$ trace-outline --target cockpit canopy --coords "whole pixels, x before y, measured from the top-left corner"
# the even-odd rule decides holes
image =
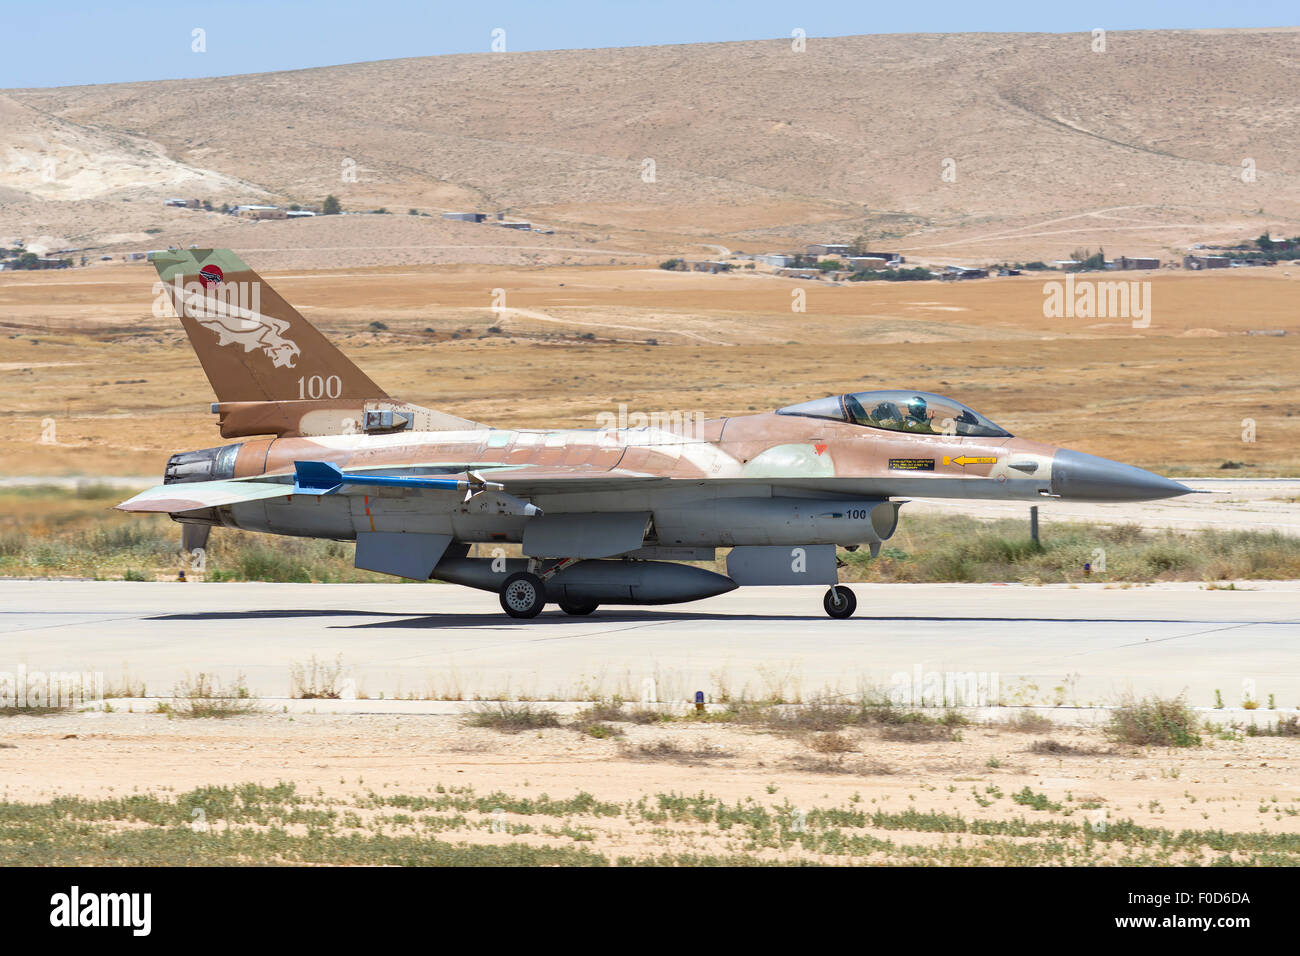
[[[1010,434],[983,416],[955,400],[931,393],[911,390],[877,390],[823,398],[778,409],[777,414],[802,416],[833,420],[899,432],[991,438],[1008,438]]]

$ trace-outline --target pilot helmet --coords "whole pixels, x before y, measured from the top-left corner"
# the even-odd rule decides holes
[[[920,396],[914,396],[910,401],[908,405],[908,409],[911,416],[918,419],[926,417],[928,407],[925,399]]]

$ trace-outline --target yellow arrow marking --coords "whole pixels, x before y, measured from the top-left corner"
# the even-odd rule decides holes
[[[960,456],[955,458],[944,457],[943,462],[946,465],[952,464],[964,466],[971,464],[996,464],[998,458],[994,457],[980,457]]]

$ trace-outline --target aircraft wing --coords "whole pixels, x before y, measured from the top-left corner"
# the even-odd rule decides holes
[[[116,506],[120,511],[171,514],[296,494],[366,494],[379,497],[408,492],[413,488],[425,494],[445,492],[439,485],[468,483],[469,473],[438,475],[436,482],[423,478],[384,479],[386,483],[402,486],[400,490],[353,483],[349,478],[374,475],[382,469],[368,469],[364,472],[339,474],[340,484],[329,489],[303,488],[284,481],[243,479],[165,484],[147,490]],[[473,474],[503,487],[509,494],[526,497],[561,493],[588,494],[608,491],[641,490],[673,484],[735,484],[745,486],[775,486],[834,494],[847,492],[846,484],[873,484],[842,479],[706,478],[677,478],[616,470],[598,470],[582,465],[485,467]],[[898,493],[901,489],[879,489],[853,488],[885,497]]]
[[[173,514],[296,494],[366,494],[380,497],[399,492],[350,481],[351,474],[342,472],[340,485],[330,489],[301,488],[287,482],[244,479],[174,483],[155,486],[116,506],[124,512]],[[498,482],[513,494],[526,496],[560,492],[588,493],[668,483],[670,478],[593,470],[579,466],[524,467],[489,470],[487,474],[493,482]],[[405,492],[413,488],[423,493],[446,492],[441,484],[465,483],[467,476],[452,474],[438,477],[435,481],[423,478],[391,480]]]
[[[294,494],[293,486],[285,483],[247,480],[215,480],[211,481],[174,483],[155,486],[116,506],[117,510],[142,513],[177,513]]]

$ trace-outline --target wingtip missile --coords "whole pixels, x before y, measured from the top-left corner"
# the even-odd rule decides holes
[[[321,495],[337,493],[344,485],[361,485],[417,488],[429,490],[464,490],[466,503],[474,495],[487,491],[500,491],[505,487],[501,483],[489,481],[476,471],[470,471],[468,479],[415,476],[362,474],[344,471],[331,462],[315,460],[294,461],[294,493]]]

